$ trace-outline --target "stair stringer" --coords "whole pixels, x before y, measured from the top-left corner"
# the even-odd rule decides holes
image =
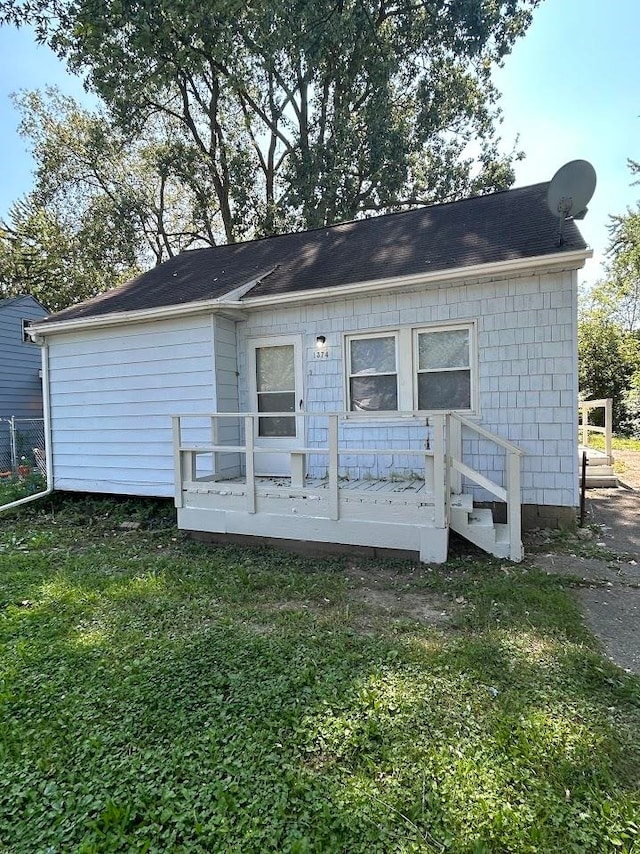
[[[494,523],[492,510],[488,509],[475,507],[470,496],[463,494],[459,495],[452,495],[449,524],[452,530],[486,552],[497,557],[510,559],[510,551],[509,528],[507,524]]]

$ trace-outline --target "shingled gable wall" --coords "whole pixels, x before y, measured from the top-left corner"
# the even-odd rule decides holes
[[[238,342],[241,407],[249,407],[246,379],[247,340],[253,337],[277,336],[303,330],[306,411],[344,410],[344,337],[348,333],[475,320],[478,332],[479,406],[478,423],[524,449],[522,485],[525,525],[572,524],[578,499],[577,437],[577,271],[567,271],[498,281],[425,289],[256,312],[238,326]],[[341,445],[405,447],[412,434],[405,424],[391,422],[373,432],[363,417],[344,424]],[[473,466],[500,482],[505,459],[491,442],[472,441],[465,443]],[[342,462],[352,476],[364,476],[374,459],[344,457]],[[326,360],[313,360],[316,335],[325,335],[330,357]],[[313,426],[306,442],[311,446],[325,441],[324,429]],[[415,460],[393,459],[393,469],[415,466]],[[325,458],[311,459],[312,473],[321,474]],[[489,495],[477,491],[476,500],[490,499]]]

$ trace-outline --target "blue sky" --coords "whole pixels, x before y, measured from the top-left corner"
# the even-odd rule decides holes
[[[493,77],[503,96],[501,102],[504,118],[501,130],[504,150],[511,150],[516,139],[528,157],[516,167],[516,186],[547,180],[567,161],[579,158],[591,161],[597,172],[598,184],[586,218],[579,227],[595,254],[583,272],[582,280],[590,284],[601,274],[601,264],[608,241],[607,225],[609,214],[622,213],[640,198],[640,186],[631,186],[631,176],[627,168],[627,158],[640,159],[640,4],[635,0],[545,0],[534,13],[533,25]],[[11,92],[57,84],[65,93],[79,97],[84,95],[81,81],[68,75],[63,66],[48,49],[37,46],[30,31],[0,27],[0,216],[5,215],[12,201],[30,189],[32,163],[17,132],[18,116],[8,97]]]

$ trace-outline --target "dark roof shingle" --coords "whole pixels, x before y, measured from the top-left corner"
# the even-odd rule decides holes
[[[277,295],[382,279],[558,253],[587,248],[574,222],[565,223],[563,247],[557,246],[558,222],[546,205],[548,182],[521,188],[341,224],[310,231],[286,234],[247,242],[187,251],[152,269],[124,285],[51,316],[57,321],[183,304],[217,298],[257,278],[261,279],[246,297]]]

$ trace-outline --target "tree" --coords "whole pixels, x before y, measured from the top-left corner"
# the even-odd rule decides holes
[[[581,297],[581,310],[579,320],[579,376],[581,393],[586,397],[613,398],[614,414],[614,426],[617,431],[638,433],[640,429],[640,205],[634,210],[628,210],[624,216],[611,216],[609,256],[606,278]],[[633,174],[640,173],[640,164],[628,161]]]
[[[162,115],[147,121],[144,132],[134,137],[123,133],[103,111],[90,112],[52,87],[44,92],[25,92],[14,99],[22,115],[19,131],[29,142],[36,165],[32,203],[48,210],[52,205],[63,216],[67,227],[75,232],[84,230],[86,238],[99,245],[104,233],[111,245],[114,239],[129,267],[135,259],[141,267],[159,263],[196,243],[212,243],[216,209],[212,201],[212,189],[198,168],[195,155],[176,122]]]
[[[628,420],[630,415],[626,401],[626,395],[633,386],[635,377],[640,377],[640,347],[636,337],[627,335],[605,310],[592,309],[581,313],[578,328],[579,374],[579,386],[581,394],[585,399],[596,399],[613,398],[613,422],[614,430],[620,431]]]
[[[0,294],[31,293],[51,310],[57,310],[108,289],[155,263],[159,263],[190,246],[212,243],[216,207],[211,205],[205,177],[198,176],[198,168],[179,132],[165,116],[148,123],[144,134],[132,140],[115,127],[103,113],[86,110],[53,88],[44,93],[26,92],[15,98],[22,115],[20,131],[30,145],[35,162],[34,187],[26,197],[13,205],[7,222],[0,224]]]
[[[89,87],[101,96],[121,129],[136,136],[161,116],[179,126],[186,182],[214,211],[215,225],[206,239],[230,241],[296,227],[316,227],[362,215],[504,188],[512,183],[514,154],[499,155],[495,126],[499,119],[497,94],[490,81],[491,65],[499,63],[526,29],[538,0],[467,0],[456,2],[401,0],[276,0],[248,3],[237,0],[162,0],[113,3],[93,0],[0,0],[0,15],[14,23],[32,23],[40,36],[75,70],[86,74]]]
[[[92,242],[87,239],[86,228],[73,232],[66,227],[63,219],[51,208],[42,208],[29,196],[14,204],[10,212],[9,223],[0,223],[0,297],[29,293],[37,299],[49,310],[53,312],[102,292],[129,278],[137,272],[135,267],[126,265],[125,259],[117,257],[117,244],[111,248],[104,233]]]
[[[628,209],[624,215],[610,216],[610,243],[608,249],[609,260],[606,278],[595,286],[587,297],[592,308],[608,314],[619,326],[626,333],[640,332],[640,203],[633,209]],[[629,159],[629,164],[632,174],[640,174],[640,164]]]

